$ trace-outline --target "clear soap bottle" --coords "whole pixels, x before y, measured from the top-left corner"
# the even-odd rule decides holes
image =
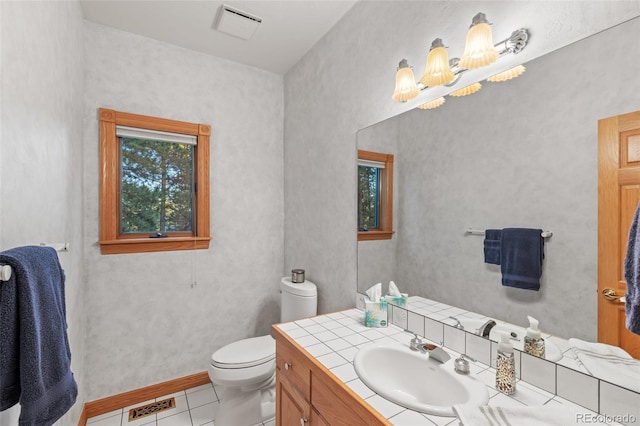
[[[545,358],[545,343],[538,328],[538,320],[528,315],[528,318],[530,325],[527,329],[526,334],[524,338],[524,352],[540,358]]]
[[[515,359],[512,345],[507,334],[502,332],[500,342],[498,345],[496,365],[496,389],[507,395],[511,395],[515,393],[516,389]]]

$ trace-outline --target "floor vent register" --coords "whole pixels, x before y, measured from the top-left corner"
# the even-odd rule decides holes
[[[176,407],[175,398],[171,396],[171,398],[166,399],[152,403],[142,406],[130,409],[129,414],[128,421],[131,422],[150,415],[156,414],[163,411],[175,408]]]

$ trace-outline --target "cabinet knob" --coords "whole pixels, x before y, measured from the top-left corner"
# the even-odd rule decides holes
[[[285,370],[289,370],[291,368],[291,364],[289,362],[285,362],[284,365]],[[302,422],[302,419],[301,420]]]
[[[300,424],[301,426],[305,426],[308,422],[308,419],[306,418],[301,418],[300,420]]]

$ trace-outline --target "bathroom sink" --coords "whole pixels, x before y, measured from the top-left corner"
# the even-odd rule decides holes
[[[461,375],[454,371],[453,358],[443,364],[430,358],[427,354],[410,350],[408,346],[397,344],[378,344],[366,346],[359,350],[354,359],[354,367],[359,378],[372,390],[388,400],[410,409],[429,414],[454,417],[452,406],[457,404],[470,403],[477,405],[486,405],[489,397],[486,385],[472,375]]]

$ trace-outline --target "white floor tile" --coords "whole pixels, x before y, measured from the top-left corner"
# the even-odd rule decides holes
[[[122,425],[127,426],[140,426],[152,424],[156,425],[157,415],[155,414],[143,417],[136,420],[128,421],[128,412],[123,413]]]
[[[214,387],[213,384],[209,383],[203,385],[188,389],[184,392],[187,394],[195,392],[206,389],[210,389]]]
[[[187,394],[187,398],[189,409],[193,410],[194,408],[217,401],[218,399],[214,390],[212,388],[198,391]]]
[[[90,418],[87,421],[87,425],[91,424],[96,423],[100,426],[104,426],[114,424],[120,425],[121,423],[123,409],[119,409],[114,411]],[[107,419],[112,419],[108,422],[106,422]],[[99,424],[98,422],[103,422]]]
[[[159,426],[191,426],[193,425],[189,411],[184,411],[186,412],[179,413],[172,416],[167,417],[160,419],[158,419],[157,424]]]
[[[193,426],[200,426],[208,423],[214,421],[218,411],[219,406],[219,402],[213,402],[208,404],[207,404],[191,409],[191,415]]]
[[[121,426],[122,422],[122,410],[117,410],[120,412],[116,414],[112,412],[104,414],[103,415],[94,417],[87,420],[87,425],[96,426]]]
[[[175,398],[183,396],[182,397],[186,396],[185,395],[185,391],[181,391],[174,393],[165,395],[160,397],[158,397],[154,400],[159,401],[173,397]]]
[[[157,419],[159,420],[163,418],[172,416],[179,413],[190,410],[187,402],[186,395],[183,395],[175,397],[174,396],[176,405],[175,408],[165,410],[157,413]]]

